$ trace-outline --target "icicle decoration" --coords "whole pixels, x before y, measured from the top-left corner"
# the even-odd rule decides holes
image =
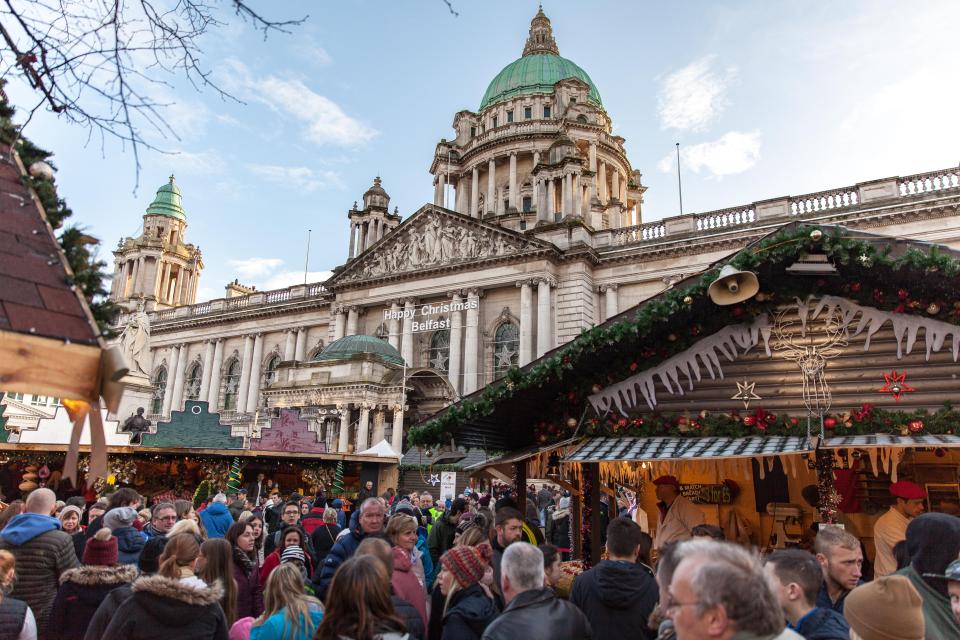
[[[850,337],[856,336],[866,330],[864,352],[869,350],[872,338],[887,322],[891,322],[897,345],[897,358],[901,359],[904,353],[910,354],[922,328],[926,352],[926,361],[930,358],[931,352],[939,352],[948,337],[952,339],[952,355],[955,363],[960,355],[960,327],[939,320],[913,315],[895,313],[858,305],[847,299],[834,296],[823,296],[814,307],[815,297],[810,295],[804,302],[797,298],[799,317],[805,329],[807,320],[814,320],[823,312],[834,313],[841,319],[844,327],[850,326],[858,314],[860,318]]]
[[[626,415],[626,411],[636,406],[641,395],[651,410],[655,409],[657,403],[655,385],[658,378],[669,393],[684,395],[681,377],[686,377],[688,389],[693,391],[694,380],[702,380],[702,371],[704,367],[712,379],[724,378],[719,355],[733,363],[739,355],[747,353],[763,339],[767,356],[771,355],[769,341],[771,328],[767,316],[760,316],[750,324],[741,324],[729,326],[698,342],[690,348],[666,360],[659,365],[635,375],[590,396],[589,400],[598,414],[603,414],[615,406],[621,414]]]

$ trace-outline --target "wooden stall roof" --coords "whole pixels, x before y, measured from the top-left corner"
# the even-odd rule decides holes
[[[481,462],[466,467],[465,470],[471,472],[481,471],[489,467],[510,464],[527,460],[539,454],[549,452],[577,443],[581,438],[570,438],[565,440],[547,445],[535,446],[525,448],[485,460]]]

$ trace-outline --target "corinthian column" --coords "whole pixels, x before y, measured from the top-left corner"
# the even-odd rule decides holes
[[[391,445],[394,450],[402,454],[403,430],[404,415],[403,410],[403,405],[395,405],[393,409],[393,415],[392,432]]]
[[[480,348],[479,317],[479,289],[470,289],[467,299],[468,306],[466,316],[465,341],[464,351],[465,357],[463,384],[463,395],[468,395],[478,389],[478,357]]]
[[[551,282],[547,279],[541,279],[538,283],[538,306],[537,329],[537,358],[541,357],[553,347],[553,340],[552,333],[553,329],[552,314],[551,291]]]
[[[487,196],[485,204],[487,211],[483,213],[496,213],[496,169],[495,160],[491,159],[488,163],[488,177]]]
[[[162,406],[162,413],[165,417],[170,415],[173,398],[177,372],[179,370],[178,365],[178,361],[180,353],[179,346],[174,346],[170,348],[170,357],[167,370],[167,377]]]
[[[521,288],[520,311],[520,333],[519,356],[519,363],[521,367],[529,363],[532,359],[533,344],[532,340],[533,336],[533,294],[531,285],[529,280],[516,283]]]
[[[398,317],[400,312],[400,305],[396,302],[392,302],[390,311],[391,316],[388,322],[388,341],[391,346],[399,351],[400,347],[400,321]]]
[[[411,299],[406,299],[404,305],[404,315],[402,323],[402,333],[401,354],[405,362],[407,367],[412,367],[414,351],[413,346],[412,319],[414,311],[414,301]]]
[[[448,377],[450,383],[454,390],[455,394],[458,394],[461,387],[460,382],[461,364],[462,350],[461,346],[462,340],[462,311],[458,309],[462,303],[462,298],[459,292],[453,294],[450,316],[451,320]]]
[[[552,178],[548,180],[547,193],[547,207],[543,219],[549,222],[555,222],[556,204],[556,192],[555,179]]]
[[[346,319],[343,307],[338,305],[333,311],[335,318],[334,341],[344,337],[346,328]]]
[[[171,411],[181,410],[183,400],[186,370],[188,363],[188,345],[182,344],[179,348],[179,352],[178,363],[176,373],[176,380],[174,386],[174,392],[173,403],[171,407]]]
[[[258,333],[255,338],[253,352],[248,394],[245,408],[247,413],[253,413],[257,408],[258,404],[261,380],[261,372],[263,348],[263,335]]]
[[[518,209],[517,166],[517,155],[514,151],[509,157],[509,208],[516,210]]]
[[[296,330],[295,348],[294,357],[295,361],[306,361],[306,351],[307,329],[302,327]]]
[[[243,347],[241,365],[241,375],[238,389],[237,390],[237,402],[236,411],[240,412],[244,411],[249,386],[251,370],[253,350],[253,337],[249,335],[243,337]]]
[[[360,416],[357,431],[356,444],[355,453],[360,453],[368,448],[368,434],[369,428],[370,406],[366,404],[362,404],[360,410]]]
[[[617,294],[618,285],[614,284],[607,284],[605,292],[605,297],[606,319],[608,320],[619,313],[618,306],[618,292]]]
[[[470,210],[469,215],[472,217],[482,217],[482,214],[478,211],[479,203],[479,170],[477,166],[474,166],[472,170],[471,191]]]
[[[348,308],[348,312],[346,330],[346,335],[351,336],[357,334],[358,328],[358,307],[352,306]]]
[[[215,347],[214,341],[209,340],[205,342],[205,349],[202,366],[201,385],[200,389],[199,400],[206,400],[208,396],[210,387],[211,373]]]
[[[343,453],[347,452],[349,443],[350,410],[347,404],[338,404],[337,408],[339,416],[339,430],[337,452]]]
[[[216,411],[219,407],[219,393],[221,381],[221,373],[223,362],[224,339],[217,339],[216,341],[207,399],[209,403],[209,409],[211,412]]]
[[[285,342],[283,356],[283,361],[291,361],[295,359],[296,347],[295,343],[296,339],[296,334],[294,329],[287,329],[285,332]]]
[[[606,169],[606,164],[602,160],[599,164],[599,196],[601,203],[605,205],[608,200]]]

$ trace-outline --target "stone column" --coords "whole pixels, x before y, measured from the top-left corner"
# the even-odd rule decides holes
[[[251,369],[253,352],[253,337],[249,335],[243,336],[243,348],[241,360],[241,375],[237,395],[236,411],[243,412],[245,408],[251,373]]]
[[[556,204],[556,192],[555,179],[551,179],[548,181],[547,196],[547,207],[544,218],[548,222],[555,222]]]
[[[581,187],[580,174],[578,173],[573,176],[573,215],[578,216],[582,216],[583,193]]]
[[[169,285],[171,269],[171,263],[168,262],[163,263],[163,267],[160,284],[159,285],[158,300],[159,300],[165,303],[169,303]]]
[[[398,317],[400,313],[400,306],[398,302],[395,301],[391,303],[390,312],[391,317],[388,322],[388,341],[391,346],[399,351],[400,349],[400,321]]]
[[[511,152],[509,158],[509,208],[515,210],[519,209],[518,204],[517,167],[517,156],[516,152]]]
[[[553,347],[553,338],[552,334],[553,330],[551,294],[551,282],[547,279],[541,279],[538,283],[538,306],[537,329],[537,358],[541,357]]]
[[[448,378],[455,394],[459,394],[460,386],[462,349],[462,310],[453,310],[453,307],[459,307],[462,303],[462,298],[460,292],[455,292],[452,296],[452,302],[450,315],[451,321],[449,355]]]
[[[263,334],[258,333],[255,337],[252,359],[249,386],[245,408],[247,413],[254,413],[257,408],[258,404],[262,373],[263,341]]]
[[[392,448],[399,453],[403,453],[402,447],[403,439],[403,426],[404,418],[403,405],[395,405],[393,408],[392,434],[391,443]]]
[[[347,404],[338,404],[337,408],[339,415],[339,430],[337,451],[342,453],[348,451],[349,437],[350,411]]]
[[[590,171],[596,173],[597,169],[597,146],[596,142],[591,142],[589,148],[589,167]]]
[[[471,190],[470,211],[469,215],[472,217],[482,217],[482,214],[478,211],[479,205],[479,168],[475,165],[472,170]]]
[[[182,343],[179,348],[179,354],[174,389],[173,402],[171,406],[171,411],[181,410],[183,401],[186,371],[188,363],[188,345]]]
[[[611,199],[615,198],[619,201],[621,201],[620,185],[620,173],[618,168],[614,168],[612,178],[612,182]]]
[[[488,161],[488,177],[487,198],[485,204],[487,211],[483,213],[496,213],[496,164],[494,158]]]
[[[617,294],[618,285],[614,284],[609,284],[604,286],[605,292],[605,304],[606,320],[608,320],[619,313],[618,304],[618,292]]]
[[[358,423],[356,440],[355,453],[359,453],[369,448],[368,441],[369,422],[370,412],[370,406],[366,404],[362,404],[360,408],[360,415]]]
[[[206,400],[208,396],[209,392],[211,376],[215,347],[214,341],[209,340],[205,342],[205,351],[203,359],[202,367],[201,385],[200,389],[199,400]]]
[[[349,249],[348,255],[348,259],[353,259],[355,255],[356,231],[356,223],[351,222],[349,226],[350,230]]]
[[[402,323],[402,331],[401,354],[408,368],[413,366],[414,347],[413,343],[412,322],[412,317],[414,309],[414,302],[411,298],[404,301],[404,315]]]
[[[346,335],[349,336],[356,335],[358,330],[358,308],[354,306],[350,306],[348,309],[348,314],[346,328]]]
[[[285,340],[283,356],[283,361],[292,361],[295,359],[296,349],[296,339],[297,335],[294,329],[287,329],[285,332]]]
[[[132,260],[132,273],[131,280],[130,295],[136,294],[137,290],[139,271],[140,263],[140,259]]]
[[[365,250],[366,246],[366,239],[367,231],[365,222],[358,222],[358,238],[359,242],[357,251],[357,255],[361,254]]]
[[[346,317],[342,306],[337,306],[333,311],[335,318],[334,340],[337,340],[345,336],[346,326]]]
[[[468,307],[466,317],[464,359],[463,395],[468,395],[477,390],[479,377],[478,362],[480,347],[479,304],[479,289],[471,289],[467,296]]]
[[[305,361],[307,357],[306,349],[307,347],[307,328],[302,327],[297,329],[297,334],[295,344],[295,349],[294,358],[298,361]]]
[[[538,179],[535,184],[535,188],[537,193],[536,206],[536,218],[538,221],[543,220],[547,220],[547,190],[541,179]]]
[[[520,309],[520,333],[519,356],[519,364],[521,367],[532,361],[533,341],[533,294],[530,281],[527,280],[516,283],[521,290]]]
[[[565,174],[562,179],[561,204],[561,209],[562,217],[569,215],[571,208],[570,204],[571,200],[570,187],[570,174]]]
[[[532,202],[534,207],[539,207],[540,197],[540,182],[535,177],[532,181],[533,192],[532,193]],[[535,151],[533,154],[533,167],[535,168],[539,164],[540,156],[539,152]]]
[[[170,353],[167,371],[167,378],[164,393],[164,397],[162,405],[162,413],[165,417],[170,415],[174,392],[176,375],[178,370],[179,348],[177,345],[170,348]]]
[[[598,187],[599,193],[599,198],[602,204],[606,204],[609,198],[608,199],[606,176],[606,164],[601,161],[599,165],[599,183]]]
[[[210,379],[210,383],[208,393],[209,410],[212,412],[219,408],[219,393],[221,382],[221,374],[223,362],[224,339],[217,339],[216,341]]]
[[[370,444],[371,446],[375,446],[385,439],[385,411],[378,405],[374,408],[373,419],[373,423],[372,438]]]

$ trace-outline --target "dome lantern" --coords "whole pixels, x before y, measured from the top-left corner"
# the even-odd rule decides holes
[[[552,33],[552,29],[550,21],[544,13],[541,5],[538,10],[538,12],[532,20],[528,38],[522,54],[524,56],[540,54],[546,54],[559,55],[559,51],[555,40]]]

